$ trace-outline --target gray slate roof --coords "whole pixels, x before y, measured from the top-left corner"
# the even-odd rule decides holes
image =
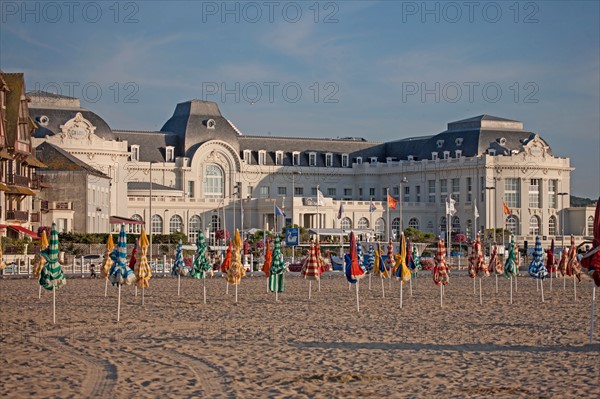
[[[67,121],[73,118],[79,112],[96,127],[94,134],[106,140],[115,140],[116,138],[108,124],[99,116],[93,112],[80,107],[78,108],[54,107],[31,104],[29,107],[30,116],[38,126],[38,127],[31,136],[38,138],[42,138],[60,133],[60,125],[64,125]],[[47,126],[41,126],[40,119],[43,116],[47,116],[49,119]]]
[[[68,152],[58,147],[47,142],[44,142],[36,147],[36,155],[38,159],[45,163],[50,171],[84,171],[93,175],[109,179],[110,177],[79,159]],[[39,174],[44,172],[38,171]]]
[[[180,136],[163,132],[120,130],[114,130],[113,133],[119,140],[128,142],[128,150],[130,150],[132,145],[139,145],[139,161],[146,162],[165,162],[166,158],[166,146],[174,146],[175,157],[183,156],[180,144]]]

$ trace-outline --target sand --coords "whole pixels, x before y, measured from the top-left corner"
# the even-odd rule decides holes
[[[382,298],[380,279],[374,277],[370,291],[367,278],[360,282],[361,313],[356,313],[355,292],[340,275],[324,277],[319,293],[314,282],[312,299],[308,301],[308,282],[295,275],[286,278],[287,289],[275,303],[275,295],[267,293],[265,277],[245,277],[239,289],[239,302],[235,304],[233,286],[225,296],[225,280],[216,277],[206,281],[208,301],[203,305],[201,281],[182,278],[181,296],[177,296],[176,278],[152,278],[142,308],[140,296],[135,297],[133,287],[123,287],[121,322],[116,324],[117,289],[109,286],[109,296],[104,298],[104,280],[73,278],[57,294],[57,325],[52,325],[52,293],[44,290],[40,301],[36,281],[28,279],[0,279],[1,329],[0,396],[12,398],[38,397],[57,398],[167,398],[361,398],[516,398],[595,398],[600,396],[600,340],[598,310],[594,343],[589,345],[591,282],[587,277],[578,286],[576,303],[570,279],[566,290],[555,280],[552,292],[545,281],[545,304],[532,278],[520,278],[513,305],[509,304],[509,281],[501,277],[496,295],[493,277],[483,278],[483,307],[469,277],[452,275],[445,292],[444,307],[440,309],[439,288],[433,284],[429,272],[421,272],[411,298],[406,284],[402,310],[399,306],[399,283],[394,280],[391,292],[385,281],[386,297]]]

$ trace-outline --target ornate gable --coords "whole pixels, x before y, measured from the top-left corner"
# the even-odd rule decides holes
[[[62,139],[68,138],[69,139],[86,139],[92,141],[93,134],[96,128],[90,121],[84,118],[82,114],[79,111],[75,116],[75,117],[67,121],[64,125],[60,125],[61,132],[59,134]]]

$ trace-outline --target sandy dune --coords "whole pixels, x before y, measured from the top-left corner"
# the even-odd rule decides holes
[[[361,313],[356,312],[354,286],[350,291],[343,276],[325,276],[319,293],[314,282],[312,299],[308,301],[308,282],[296,276],[287,277],[287,290],[276,304],[274,294],[267,294],[265,277],[246,277],[239,288],[239,303],[234,303],[233,287],[225,296],[225,281],[219,277],[207,280],[208,303],[203,305],[201,281],[182,279],[182,295],[178,298],[176,278],[152,278],[143,308],[132,287],[123,287],[121,323],[116,324],[117,290],[110,286],[108,298],[104,297],[104,280],[72,279],[57,294],[57,325],[52,324],[52,293],[45,291],[38,301],[38,286],[34,280],[0,280],[1,330],[0,394],[4,397],[109,398],[153,397],[258,398],[407,397],[438,398],[595,398],[600,396],[600,332],[600,322],[597,309],[595,344],[588,345],[591,287],[588,277],[578,285],[575,303],[572,281],[567,279],[566,291],[556,279],[551,292],[548,281],[544,282],[545,304],[536,288],[535,279],[520,277],[514,304],[510,306],[508,280],[501,278],[497,295],[493,277],[483,279],[484,306],[480,306],[470,277],[452,275],[445,292],[444,307],[439,309],[439,289],[432,282],[429,273],[422,272],[413,288],[413,296],[405,285],[403,307],[399,309],[399,283],[394,281],[390,292],[385,281],[386,297],[382,298],[380,279],[374,277],[369,291],[367,278],[360,282]]]

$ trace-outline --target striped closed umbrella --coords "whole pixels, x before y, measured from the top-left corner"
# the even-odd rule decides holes
[[[543,251],[541,241],[539,236],[536,236],[536,240],[532,260],[529,266],[528,271],[531,277],[542,280],[548,276],[548,272],[545,265],[543,261]]]
[[[550,248],[546,251],[547,258],[546,259],[546,267],[549,273],[555,273],[557,270],[557,261],[554,253],[555,249],[555,246],[554,239],[552,239]]]
[[[207,257],[207,246],[203,231],[199,229],[196,242],[196,254],[191,272],[191,277],[198,279],[204,279],[210,271],[212,275],[212,267]]]
[[[403,282],[407,282],[411,279],[411,275],[410,271],[407,266],[406,261],[407,248],[406,243],[406,239],[404,234],[402,231],[401,235],[400,246],[400,252],[395,256],[396,262],[394,268],[394,275]]]
[[[309,255],[302,271],[302,275],[308,280],[319,280],[320,276],[320,265],[318,257],[316,251],[316,247],[312,239],[310,243]]]
[[[122,286],[123,284],[130,285],[135,281],[136,277],[132,270],[128,266],[126,258],[127,254],[127,238],[124,224],[122,224],[119,234],[116,249],[111,253],[111,257],[113,264],[110,269],[109,275],[109,279],[112,285]]]
[[[45,263],[40,273],[39,282],[42,287],[47,290],[55,290],[66,284],[66,280],[58,260],[59,247],[58,238],[58,233],[54,222],[52,226],[49,244],[48,248],[41,255],[45,257]]]
[[[568,252],[566,248],[563,248],[561,252],[561,256],[558,265],[558,270],[561,274],[562,276],[566,276],[567,272]]]
[[[374,269],[375,259],[375,253],[374,248],[372,244],[370,244],[369,247],[366,258],[365,264],[367,273],[372,273]]]
[[[478,232],[475,242],[474,247],[475,255],[474,253],[475,258],[475,262],[476,274],[482,273],[485,277],[489,276],[489,270],[487,266],[484,261],[482,247],[481,242],[480,235]]]
[[[36,255],[33,260],[33,276],[35,279],[39,279],[41,272],[43,267],[46,262],[44,257],[42,256],[42,252],[48,248],[49,244],[46,232],[46,230],[42,230],[40,242],[40,253]],[[0,250],[1,252],[1,245]]]
[[[359,242],[357,242],[357,254],[359,266],[360,266],[362,270],[366,272],[367,270],[365,263],[364,252],[363,254],[362,244]]]
[[[385,263],[383,259],[381,254],[380,249],[376,249],[375,252],[374,274],[381,277],[382,278],[387,278],[388,276],[388,272],[385,266]]]
[[[241,284],[241,278],[245,276],[245,270],[242,264],[241,259],[242,243],[239,231],[239,229],[236,229],[233,242],[232,254],[232,258],[230,267],[228,268],[226,277],[229,284],[237,285]]]
[[[498,249],[496,245],[494,245],[490,259],[489,264],[489,269],[496,273],[498,275],[503,274],[504,270],[503,266],[499,259],[498,253]]]
[[[172,267],[171,271],[171,275],[176,276],[181,276],[185,277],[189,274],[189,270],[185,263],[183,256],[182,242],[180,239],[176,248],[176,253],[175,260]]]
[[[345,271],[346,277],[349,282],[353,284],[363,277],[365,272],[359,265],[357,247],[356,237],[353,231],[350,234],[350,253],[345,255]]]
[[[393,243],[391,238],[388,243],[387,252],[386,257],[387,255],[386,264],[386,268],[391,271],[390,276],[393,271],[393,267],[395,263],[395,261],[393,251]]]
[[[477,276],[477,273],[475,257],[475,241],[470,242],[472,243],[468,247],[468,273],[469,277],[474,278]]]
[[[510,278],[517,276],[518,272],[515,249],[514,236],[513,236],[509,245],[509,249],[507,258],[504,265],[504,273],[505,277]]]
[[[579,282],[581,280],[581,266],[577,257],[575,242],[573,234],[571,236],[571,246],[568,253],[566,272],[568,276],[575,276]]]
[[[139,245],[141,252],[141,254],[139,262],[136,262],[134,272],[137,279],[137,286],[143,289],[149,287],[149,281],[152,276],[151,270],[148,263],[147,256],[147,251],[149,247],[149,242],[144,227],[142,229],[139,240]]]
[[[422,268],[421,264],[420,263],[420,256],[416,244],[413,244],[413,247],[412,254],[415,266],[415,270],[421,270]]]
[[[437,251],[435,258],[435,265],[433,271],[433,280],[436,285],[447,285],[449,282],[449,275],[448,268],[446,262],[446,250],[444,240],[438,236],[438,240]]]
[[[283,259],[283,255],[281,251],[281,244],[279,235],[277,234],[275,238],[275,242],[274,246],[272,262],[269,269],[270,270],[269,277],[269,288],[271,292],[275,292],[280,293],[285,291],[285,265]]]
[[[110,274],[110,270],[114,262],[111,257],[111,254],[114,249],[114,244],[112,234],[109,234],[106,245],[106,249],[101,267],[100,274],[101,278],[108,278]]]

